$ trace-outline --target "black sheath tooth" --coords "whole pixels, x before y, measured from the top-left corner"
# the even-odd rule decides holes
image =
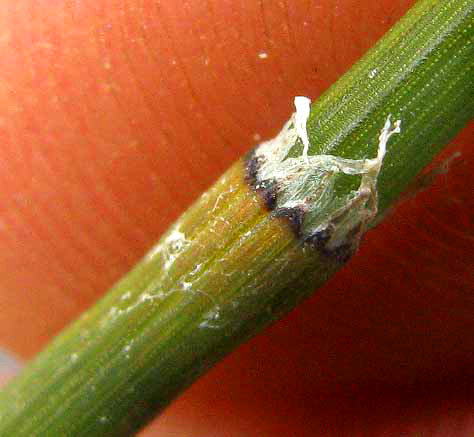
[[[254,189],[256,185],[258,178],[257,179],[260,163],[255,154],[255,148],[246,153],[244,160],[245,161],[246,175],[246,180]]]
[[[258,173],[262,163],[263,157],[256,157],[255,150],[251,150],[245,157],[246,167],[246,178],[247,182],[253,189],[259,193],[265,206],[269,211],[273,211],[275,209],[276,205],[278,186],[277,182],[274,180],[266,180],[260,181],[258,177]]]
[[[269,211],[273,211],[276,207],[277,195],[277,183],[274,181],[264,181],[256,185],[256,189],[261,195],[266,207]]]
[[[287,220],[290,227],[296,238],[301,239],[302,237],[302,227],[306,210],[301,206],[296,207],[288,208],[279,208],[274,211],[274,217],[278,217]]]
[[[323,255],[330,258],[335,259],[342,264],[346,263],[352,256],[355,252],[357,245],[350,241],[347,241],[334,248],[328,248],[327,245],[333,233],[334,232],[330,224],[328,227],[322,230],[314,232],[304,239],[304,242],[309,245],[314,249],[318,251]]]
[[[317,249],[324,249],[326,245],[330,239],[332,235],[332,231],[329,227],[321,230],[314,232],[305,238],[304,242]]]
[[[327,250],[327,255],[336,259],[341,263],[345,263],[349,261],[350,259],[354,254],[356,250],[356,249],[353,244],[347,243],[345,243],[331,250]]]

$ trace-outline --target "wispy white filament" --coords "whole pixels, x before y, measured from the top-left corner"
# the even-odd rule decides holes
[[[309,140],[307,132],[306,124],[310,114],[310,107],[311,101],[309,98],[302,96],[296,96],[294,99],[294,104],[296,109],[295,120],[295,125],[297,133],[300,138],[302,142],[304,147],[303,152],[303,157],[307,163],[308,161]]]

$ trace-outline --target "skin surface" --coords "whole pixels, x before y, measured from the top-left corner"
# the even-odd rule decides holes
[[[29,358],[70,320],[79,314],[134,264],[178,215],[233,161],[260,140],[274,135],[290,115],[295,94],[316,98],[374,43],[414,2],[406,0],[234,1],[107,0],[79,1],[26,0],[3,3],[0,9],[0,251],[0,344],[23,357]],[[167,436],[379,435],[413,434],[470,435],[474,426],[472,384],[474,380],[474,300],[471,293],[474,275],[473,179],[472,122],[418,184],[416,198],[412,195],[378,227],[367,235],[359,255],[303,306],[231,355],[190,389],[147,432]],[[441,162],[460,151],[445,173]]]

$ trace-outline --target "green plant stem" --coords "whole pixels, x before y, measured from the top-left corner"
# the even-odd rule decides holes
[[[138,430],[155,414],[226,353],[292,308],[342,265],[341,259],[301,240],[296,216],[278,210],[278,196],[276,206],[265,205],[260,190],[250,184],[249,160],[240,160],[229,169],[173,226],[150,252],[101,300],[55,339],[0,395],[0,436],[127,435]],[[377,184],[380,213],[390,206],[417,174],[473,115],[474,21],[474,2],[470,0],[422,0],[357,64],[313,105],[307,126],[311,142],[310,155],[330,154],[353,159],[373,158],[377,152],[377,138],[388,114],[402,121],[402,132],[391,140]],[[352,192],[359,179],[342,178],[334,192]],[[298,139],[290,153],[291,157],[301,155],[301,144]],[[316,188],[310,185],[304,196]]]

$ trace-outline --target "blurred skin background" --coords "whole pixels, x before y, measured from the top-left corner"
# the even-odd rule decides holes
[[[71,320],[90,305],[142,256],[176,217],[236,159],[262,139],[275,135],[293,110],[292,101],[295,94],[315,98],[327,88],[407,11],[413,0],[320,0],[310,1],[202,0],[175,2],[170,0],[26,0],[2,1],[0,13],[0,347],[22,360],[29,359]],[[417,190],[366,237],[359,255],[315,295],[284,319],[233,353],[181,396],[143,435],[190,436],[441,435],[471,435],[474,431],[474,236],[472,175],[474,171],[472,122],[417,182]],[[1,379],[15,371],[14,364],[4,363]]]

